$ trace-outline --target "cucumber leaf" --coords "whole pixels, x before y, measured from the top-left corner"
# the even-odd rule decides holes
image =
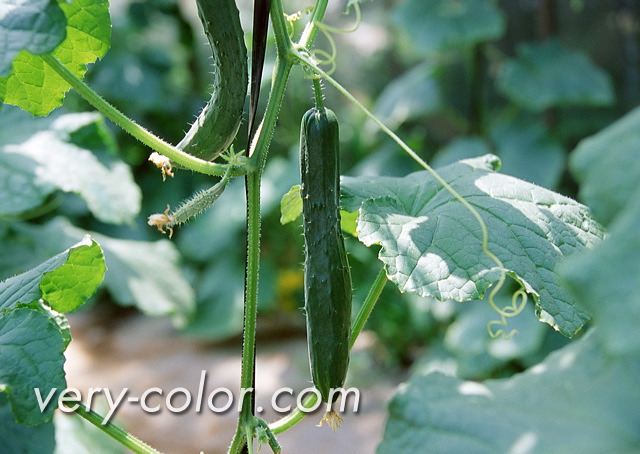
[[[71,86],[64,80],[35,53],[50,53],[60,61],[79,78],[83,77],[87,69],[87,64],[92,63],[103,56],[109,48],[111,25],[107,0],[75,0],[71,2],[60,1],[36,2],[32,0],[16,10],[22,11],[33,3],[35,7],[35,20],[24,16],[0,27],[11,41],[12,46],[15,41],[14,37],[23,28],[28,27],[23,39],[39,39],[41,31],[52,25],[53,29],[44,35],[46,45],[29,48],[22,43],[21,47],[25,50],[19,52],[13,59],[11,70],[8,76],[0,78],[0,98],[4,103],[16,105],[32,114],[41,116],[46,115],[62,104],[64,94]],[[59,38],[61,33],[59,29],[64,19],[59,15],[61,9],[66,19],[65,38],[59,45],[54,44]],[[53,16],[45,20],[42,15],[50,12]]]
[[[294,221],[300,217],[302,213],[302,199],[300,193],[300,185],[295,185],[281,198],[281,212],[280,223],[283,225]]]
[[[3,312],[0,319],[0,387],[6,394],[16,421],[26,425],[34,425],[43,423],[51,419],[55,407],[52,403],[57,403],[57,396],[66,386],[63,366],[65,361],[63,353],[66,347],[57,325],[48,315],[36,309],[21,307]],[[36,394],[37,389],[43,402],[53,390],[53,397],[47,406],[41,411]]]
[[[27,426],[16,422],[7,398],[5,393],[0,392],[0,452],[6,453],[47,454],[53,454],[55,446],[55,434],[53,421],[50,421],[34,426]]]
[[[23,49],[35,55],[41,55],[52,51],[66,38],[66,18],[58,2],[50,0],[23,0],[15,2],[3,2],[2,9],[2,17],[0,17],[0,42],[4,43],[3,50],[0,54],[0,77],[8,76],[14,59]]]
[[[500,9],[491,2],[483,0],[459,0],[455,1],[445,0],[407,0],[398,4],[393,17],[398,27],[409,36],[417,49],[428,55],[444,51],[453,47],[462,46],[467,46],[497,38],[503,34],[505,29],[505,19]]]
[[[349,211],[360,210],[357,222],[359,240],[367,246],[378,244],[382,246],[378,256],[384,264],[388,278],[403,292],[415,293],[421,296],[433,296],[440,300],[452,299],[458,301],[481,299],[487,290],[500,276],[496,265],[484,252],[481,245],[481,230],[477,221],[468,210],[425,170],[402,178],[386,177],[343,177],[341,186],[343,208]],[[438,173],[466,200],[476,208],[486,224],[489,234],[488,247],[503,263],[509,275],[517,279],[534,298],[537,317],[567,336],[573,336],[590,317],[559,284],[555,269],[560,261],[575,252],[599,243],[603,236],[603,229],[591,217],[588,209],[573,200],[538,186],[492,171],[500,164],[495,156],[489,155],[467,160],[441,168]]]
[[[437,111],[443,104],[440,86],[438,81],[434,76],[436,67],[426,64],[420,64],[400,76],[387,85],[376,101],[373,114],[381,121],[393,130],[408,120],[419,118]]]
[[[552,138],[539,118],[531,118],[522,116],[510,119],[503,119],[494,123],[491,128],[490,135],[496,149],[496,153],[502,161],[501,172],[528,181],[547,188],[555,188],[560,181],[564,170],[565,152],[562,146]]]
[[[106,269],[100,246],[86,235],[83,240],[67,250],[52,257],[29,271],[0,282],[0,309],[7,310],[16,308],[19,304],[26,305],[37,301],[42,298],[56,311],[63,312],[75,309],[85,302],[87,298],[94,294],[102,280]]]
[[[582,305],[593,314],[594,321],[598,326],[598,337],[607,350],[619,354],[640,353],[640,333],[637,328],[640,323],[640,238],[637,233],[640,219],[640,167],[637,162],[637,152],[640,141],[640,108],[636,110],[594,136],[582,142],[574,153],[571,163],[576,176],[582,183],[580,195],[587,199],[594,207],[594,213],[609,226],[607,239],[593,250],[578,254],[565,262],[560,269],[564,282]]]
[[[572,257],[559,269],[564,281],[581,305],[593,315],[594,321],[599,326],[598,335],[608,350],[619,354],[635,352],[640,353],[640,282],[640,238],[637,233],[640,220],[640,191],[637,191],[631,205],[611,224],[607,237],[604,242],[593,250]]]
[[[138,213],[141,205],[141,191],[134,181],[131,170],[124,162],[114,159],[111,155],[115,148],[112,137],[107,129],[102,116],[96,113],[80,113],[61,115],[51,119],[32,119],[29,114],[14,108],[4,108],[0,113],[0,124],[7,134],[0,134],[0,159],[5,163],[0,169],[0,213],[16,215],[40,206],[49,195],[59,190],[76,193],[85,200],[89,209],[96,218],[104,222],[115,224],[131,222]],[[28,132],[23,128],[26,123],[30,126]],[[16,135],[9,135],[9,131],[15,131]]]
[[[608,75],[592,63],[585,54],[565,48],[558,42],[551,40],[542,43],[522,45],[519,50],[517,58],[505,63],[497,82],[499,90],[512,101],[525,108],[537,112],[554,106],[573,105],[606,106],[611,105],[614,100],[613,85]]]
[[[640,106],[596,134],[581,141],[572,154],[570,160],[570,168],[573,174],[580,183],[579,198],[591,207],[595,215],[603,224],[608,225],[623,208],[636,196],[640,174],[640,161],[637,157],[640,144]]]
[[[65,454],[69,453],[80,454],[124,454],[132,451],[129,451],[113,439],[107,436],[97,427],[80,417],[74,414],[67,414],[59,412],[54,414],[53,422],[55,427],[55,440],[56,444],[54,454]],[[99,410],[102,414],[106,414],[106,411]]]
[[[507,379],[489,380],[482,383],[466,381],[437,374],[417,374],[398,390],[389,405],[389,414],[383,440],[378,449],[379,454],[400,454],[422,452],[426,449],[431,453],[470,452],[477,453],[514,452],[531,453],[558,452],[576,452],[591,453],[610,452],[627,453],[636,452],[640,446],[640,394],[636,381],[640,374],[640,358],[610,357],[595,340],[594,335],[589,335],[551,354],[545,361],[523,373]]]
[[[173,243],[168,240],[162,240],[153,242],[118,239],[94,232],[88,232],[99,244],[104,252],[105,263],[109,271],[105,276],[104,285],[116,302],[124,306],[134,305],[147,315],[156,316],[170,315],[177,326],[184,325],[193,312],[195,305],[195,297],[194,292],[184,275],[180,266],[180,256]],[[25,237],[32,238],[40,250],[55,250],[62,244],[87,232],[70,224],[66,219],[59,217],[41,226],[21,224],[13,228]]]

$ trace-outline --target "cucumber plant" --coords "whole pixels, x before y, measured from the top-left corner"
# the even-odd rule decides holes
[[[350,351],[389,279],[403,291],[457,301],[482,298],[486,291],[490,305],[501,319],[488,324],[490,334],[512,335],[504,329],[509,319],[524,309],[527,294],[532,296],[539,318],[570,337],[583,327],[588,318],[567,295],[563,294],[555,280],[555,266],[565,255],[600,242],[604,232],[583,206],[552,192],[513,178],[497,176],[498,159],[488,156],[462,162],[435,171],[418,154],[330,75],[337,49],[330,35],[338,30],[323,23],[329,0],[316,0],[309,14],[284,15],[282,0],[272,0],[269,10],[275,39],[276,57],[268,102],[254,139],[245,151],[224,153],[225,162],[210,162],[227,150],[237,135],[246,95],[247,57],[238,10],[233,0],[194,0],[214,57],[213,95],[182,141],[173,147],[119,112],[79,79],[71,64],[49,47],[34,56],[116,124],[154,150],[151,161],[160,167],[163,179],[176,173],[171,165],[222,178],[175,210],[149,217],[149,224],[173,235],[173,228],[204,210],[218,199],[233,177],[246,177],[247,238],[243,340],[240,386],[244,395],[229,453],[253,452],[255,441],[269,444],[274,453],[281,450],[275,435],[292,428],[319,399],[332,406],[336,395],[330,391],[345,385]],[[314,81],[315,105],[303,117],[300,130],[301,198],[305,244],[305,297],[311,377],[318,391],[287,416],[270,424],[255,416],[255,362],[261,222],[261,180],[291,70],[299,64]],[[332,85],[426,171],[403,178],[347,179],[340,185],[340,153],[338,123],[334,113],[324,106],[319,78]],[[340,224],[340,206],[358,214],[355,232],[362,244],[380,246],[380,260],[384,264],[352,322],[352,292],[351,275]],[[157,452],[111,424],[100,429],[135,452]],[[509,306],[501,307],[493,300],[508,276],[522,288]],[[331,52],[320,51],[313,44],[319,31],[329,40]],[[81,408],[76,413],[94,424],[101,419]],[[290,21],[309,19],[298,37]],[[337,415],[329,413],[328,422],[335,427]],[[263,30],[267,19],[263,15],[257,18]],[[254,90],[258,71],[254,68],[252,86]],[[347,3],[358,11],[358,0]],[[250,117],[253,122],[256,104],[252,104]],[[73,9],[74,5],[61,4],[60,8]],[[19,306],[32,301],[11,301]],[[73,13],[64,17],[71,23]]]

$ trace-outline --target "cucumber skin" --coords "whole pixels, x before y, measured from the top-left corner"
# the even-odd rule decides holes
[[[212,93],[210,99],[177,147],[193,156],[206,160],[213,160],[231,145],[237,134],[241,121],[247,92],[248,76],[247,52],[244,40],[244,35],[240,21],[239,12],[234,0],[196,0],[200,19],[212,50],[213,66],[213,76]]]
[[[313,383],[321,393],[323,402],[329,402],[331,389],[341,388],[345,382],[349,361],[349,344],[351,317],[352,291],[350,271],[340,224],[339,190],[339,128],[337,118],[331,110],[311,108],[303,117],[301,125],[301,192],[303,203],[303,218],[305,245],[304,288],[309,356]]]

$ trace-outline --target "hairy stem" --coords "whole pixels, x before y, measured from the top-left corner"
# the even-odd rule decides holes
[[[298,48],[308,48],[313,42],[317,34],[318,30],[317,24],[323,21],[326,10],[328,4],[328,0],[317,0],[312,11],[311,18],[306,25],[298,44]]]
[[[90,104],[125,131],[152,149],[165,156],[181,166],[203,174],[222,176],[226,170],[224,166],[196,158],[178,149],[155,135],[126,116],[103,98],[77,77],[61,62],[54,56],[49,54],[40,56],[50,66]],[[238,176],[246,173],[246,167],[236,167],[233,172],[233,176]]]
[[[314,97],[316,109],[320,110],[324,109],[324,102],[322,88],[321,84],[319,79],[315,78],[313,80]]]
[[[118,426],[110,422],[103,425],[104,417],[93,411],[86,408],[81,402],[69,401],[64,401],[64,405],[74,410],[76,414],[92,424],[119,443],[133,452],[137,454],[162,454]]]

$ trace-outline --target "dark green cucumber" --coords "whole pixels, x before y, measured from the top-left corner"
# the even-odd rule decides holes
[[[334,401],[340,394],[331,394],[331,390],[341,388],[344,383],[348,367],[352,292],[350,271],[340,225],[339,196],[339,128],[337,119],[332,110],[312,108],[303,115],[301,127],[301,192],[303,204],[303,218],[305,245],[305,262],[304,273],[305,303],[309,354],[313,383],[320,392],[324,402]]]
[[[177,147],[192,155],[205,160],[212,160],[229,147],[237,134],[241,121],[248,85],[247,53],[238,10],[234,0],[196,0],[199,15],[212,50],[213,62],[213,81],[211,98]]]

